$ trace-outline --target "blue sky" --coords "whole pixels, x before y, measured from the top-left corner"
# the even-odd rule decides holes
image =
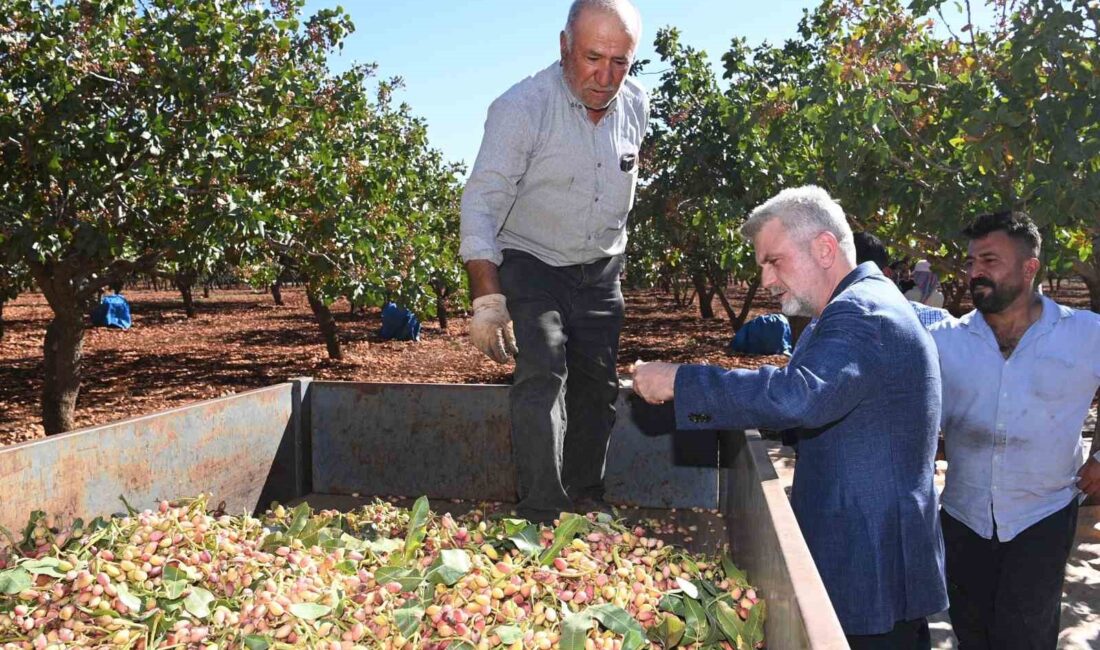
[[[490,102],[514,83],[558,59],[558,38],[571,0],[533,0],[529,1],[471,0],[455,2],[448,0],[308,0],[304,14],[311,15],[321,8],[343,6],[355,22],[356,30],[346,41],[343,53],[331,59],[333,70],[340,70],[355,62],[377,62],[380,77],[403,76],[407,87],[397,96],[410,104],[414,113],[428,120],[430,142],[450,160],[472,165],[480,143],[485,112]],[[706,51],[717,65],[733,37],[747,37],[751,45],[766,40],[774,45],[794,36],[804,9],[818,4],[801,0],[770,0],[762,3],[743,0],[634,0],[643,17],[644,33],[637,57],[652,59],[651,73],[661,69],[651,44],[658,27],[673,25],[680,29],[684,43]],[[657,82],[657,76],[642,77],[642,83],[652,88]]]

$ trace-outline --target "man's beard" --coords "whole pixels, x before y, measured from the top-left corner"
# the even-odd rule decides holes
[[[794,295],[789,292],[780,300],[781,311],[785,316],[792,317],[807,317],[812,318],[814,315],[813,307],[808,300],[802,297]]]
[[[973,302],[978,311],[984,314],[996,314],[1001,312],[1022,294],[1025,288],[1022,283],[1009,285],[1003,283],[1000,285],[986,278],[976,278],[970,281],[970,291]],[[991,289],[986,293],[978,293],[974,290],[983,286]]]

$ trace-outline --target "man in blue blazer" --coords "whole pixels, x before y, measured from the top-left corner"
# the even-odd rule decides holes
[[[934,343],[903,296],[872,262],[856,266],[852,233],[841,207],[819,187],[786,189],[753,211],[741,230],[753,242],[764,286],[780,300],[784,314],[817,318],[817,324],[783,369],[767,365],[757,370],[726,370],[713,366],[639,362],[634,371],[634,390],[650,404],[673,400],[678,429],[799,429],[799,453],[791,498],[799,524],[852,648],[928,649],[930,641],[926,616],[947,609],[942,538],[934,482],[934,459],[941,407],[939,366]]]

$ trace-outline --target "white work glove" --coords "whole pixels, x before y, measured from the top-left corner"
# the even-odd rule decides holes
[[[518,353],[511,318],[506,306],[506,297],[501,294],[490,294],[474,299],[473,304],[474,312],[470,327],[470,338],[475,347],[491,359],[499,363],[507,363],[510,358]]]

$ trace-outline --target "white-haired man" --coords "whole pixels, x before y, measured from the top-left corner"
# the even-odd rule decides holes
[[[931,645],[926,616],[947,608],[942,542],[933,477],[940,408],[940,376],[934,343],[905,298],[872,262],[856,266],[853,236],[841,207],[820,187],[786,189],[753,211],[741,230],[753,242],[764,286],[780,299],[784,314],[815,317],[818,322],[784,368],[727,371],[716,367],[658,363],[638,364],[634,374],[634,391],[651,404],[673,399],[678,429],[799,429],[799,451],[791,499],[800,526],[852,648],[928,649]]]
[[[643,88],[627,77],[641,33],[640,14],[627,0],[578,0],[572,3],[560,40],[561,60],[510,88],[490,106],[482,144],[462,199],[460,253],[466,263],[474,308],[470,339],[483,353],[502,364],[515,354],[517,364],[510,396],[514,458],[517,471],[520,515],[547,522],[563,511],[603,509],[603,469],[618,390],[616,363],[624,306],[619,281],[626,241],[626,221],[634,200],[639,151],[648,120],[648,101]]]

